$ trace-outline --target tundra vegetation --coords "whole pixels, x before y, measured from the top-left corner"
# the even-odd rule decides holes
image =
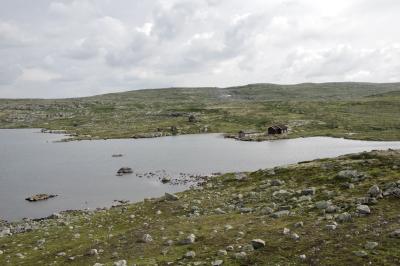
[[[63,130],[73,135],[73,139],[131,138],[209,132],[216,132],[236,134],[241,130],[250,130],[264,133],[269,124],[284,124],[289,126],[291,132],[285,137],[330,136],[369,140],[400,140],[400,84],[345,83],[310,84],[286,85],[258,84],[227,88],[178,88],[132,91],[82,98],[50,100],[30,99],[13,100],[9,99],[0,100],[0,128],[43,128],[51,130]]]
[[[27,219],[17,222],[0,222],[0,265],[260,265],[400,265],[400,151],[389,150],[347,155],[332,159],[323,159],[248,173],[228,173],[212,177],[183,192],[144,200],[133,204],[122,202],[117,206],[89,211],[70,211],[52,214],[49,218],[34,220]],[[245,129],[264,132],[267,125],[276,123],[289,125],[290,131],[286,137],[314,136],[318,135],[373,140],[400,140],[400,84],[340,83],[280,85],[260,84],[228,88],[183,88],[135,91],[73,99],[45,100],[0,100],[0,128],[44,128],[51,131],[65,130],[75,139],[150,137],[205,132],[235,133]]]
[[[389,150],[347,155],[332,159],[323,159],[248,173],[232,173],[214,177],[194,188],[177,194],[167,194],[163,197],[149,199],[133,204],[124,204],[108,209],[57,213],[46,219],[1,224],[0,265],[7,265],[308,265],[400,265],[400,151]]]

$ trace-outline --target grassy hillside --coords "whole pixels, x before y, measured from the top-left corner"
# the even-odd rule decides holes
[[[291,130],[288,137],[323,135],[362,139],[400,140],[400,120],[397,116],[400,112],[400,84],[344,83],[328,83],[318,84],[306,83],[308,84],[288,85],[258,84],[227,88],[177,88],[133,91],[82,98],[54,100],[35,100],[31,99],[13,100],[6,99],[0,100],[0,128],[34,127],[65,130],[76,135],[76,139],[148,137],[165,135],[210,132],[236,133],[240,130],[253,130],[264,132],[267,125],[275,123],[289,124]],[[188,123],[189,114],[195,115],[198,121],[194,123]],[[176,132],[171,131],[172,126],[178,127]]]
[[[400,265],[400,151],[381,151],[343,156],[335,159],[326,159],[249,173],[227,174],[213,178],[199,188],[177,194],[178,198],[173,200],[169,197],[150,199],[134,204],[128,204],[113,208],[89,212],[64,213],[45,220],[0,225],[0,232],[9,229],[13,235],[0,237],[0,265],[96,265],[126,265],[113,263],[125,260],[131,265],[222,265],[269,265]],[[258,246],[255,251],[251,241],[256,239],[265,240],[265,246]]]

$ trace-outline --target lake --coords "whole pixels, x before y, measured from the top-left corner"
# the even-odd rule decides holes
[[[47,216],[55,212],[70,209],[80,209],[110,206],[114,200],[122,200],[139,201],[145,198],[161,196],[166,192],[177,192],[188,188],[188,184],[180,185],[162,184],[158,176],[179,176],[183,174],[204,175],[219,172],[251,171],[320,158],[333,157],[346,154],[377,149],[400,148],[400,142],[383,142],[361,141],[322,137],[303,138],[268,142],[243,142],[224,138],[219,134],[189,135],[148,139],[127,139],[62,142],[54,142],[64,137],[61,135],[40,133],[40,129],[18,129],[14,130],[0,129],[0,219],[15,220],[25,217],[35,218]],[[57,194],[58,197],[46,201],[30,203],[25,198],[38,193]],[[123,166],[131,167],[135,174],[120,176],[116,176],[116,171]],[[123,157],[113,158],[112,154],[123,154]],[[144,175],[150,172],[155,173],[154,177]]]

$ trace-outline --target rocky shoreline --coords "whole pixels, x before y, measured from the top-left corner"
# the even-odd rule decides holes
[[[176,194],[167,194],[163,197],[148,199],[138,203],[117,202],[116,206],[89,211],[68,211],[53,215],[45,219],[25,220],[18,223],[1,223],[0,265],[40,265],[50,260],[62,265],[268,265],[363,265],[368,264],[383,265],[398,265],[400,261],[398,250],[400,246],[400,151],[389,150],[347,155],[332,159],[317,160],[284,167],[262,170],[251,173],[232,173],[209,178],[198,186]]]

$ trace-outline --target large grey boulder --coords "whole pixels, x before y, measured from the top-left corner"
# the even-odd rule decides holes
[[[368,194],[369,196],[377,198],[377,197],[381,196],[382,192],[380,188],[378,187],[380,186],[374,185],[368,190]]]
[[[352,219],[351,213],[350,215],[348,212],[344,212],[344,213],[339,214],[336,219],[337,221],[342,223],[346,222],[350,222]]]
[[[165,199],[169,201],[175,201],[179,200],[179,197],[177,195],[169,193],[165,193]]]
[[[368,205],[358,205],[357,208],[357,212],[361,214],[370,214],[371,212],[371,211]]]
[[[271,215],[273,218],[280,218],[286,216],[287,216],[291,213],[287,210],[284,210],[276,212]]]

